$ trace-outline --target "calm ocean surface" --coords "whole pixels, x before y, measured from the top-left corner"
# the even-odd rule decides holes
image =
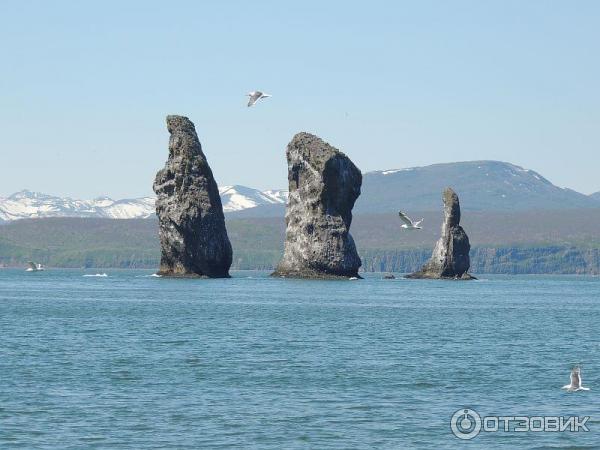
[[[316,448],[600,448],[600,278],[569,276],[484,276],[476,282],[447,282],[379,278],[377,274],[360,281],[306,281],[270,279],[265,272],[235,272],[230,280],[169,280],[147,276],[152,272],[104,270],[108,278],[84,277],[82,270],[51,270],[37,273],[0,269],[0,448],[268,448],[277,449]],[[482,433],[471,441],[459,441],[450,431],[450,416],[467,406],[482,415],[590,416],[588,432]],[[592,391],[568,394],[560,389],[568,383],[570,367],[581,362],[583,381]]]

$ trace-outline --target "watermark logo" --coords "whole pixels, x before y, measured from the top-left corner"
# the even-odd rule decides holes
[[[480,433],[482,424],[480,415],[472,409],[460,409],[454,413],[451,419],[451,430],[456,437],[463,440],[468,440],[474,438]]]
[[[572,416],[567,417],[557,416],[482,416],[474,410],[468,408],[464,408],[456,411],[451,418],[451,428],[453,435],[462,440],[469,440],[474,438],[482,432],[578,432],[590,432],[586,424],[590,417],[586,416],[582,417]]]

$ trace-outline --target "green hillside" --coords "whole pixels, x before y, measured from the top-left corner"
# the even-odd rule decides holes
[[[567,215],[553,211],[521,212],[464,212],[462,224],[470,237],[472,248],[472,266],[474,272],[527,273],[598,273],[598,250],[600,246],[600,209],[576,210]],[[8,266],[23,266],[29,259],[56,267],[93,267],[156,268],[159,260],[159,248],[156,219],[117,220],[97,219],[55,218],[20,220],[0,226],[0,264]],[[424,212],[413,216],[424,218],[424,229],[420,231],[402,231],[396,214],[378,214],[356,215],[351,230],[363,261],[363,269],[371,271],[408,271],[416,269],[427,259],[440,232],[441,213]],[[226,219],[228,231],[234,250],[234,269],[271,269],[282,255],[285,226],[283,218],[230,218]]]

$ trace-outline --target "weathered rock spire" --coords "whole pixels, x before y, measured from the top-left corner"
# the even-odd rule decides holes
[[[361,264],[353,239],[349,232],[352,219],[352,208],[359,195],[362,182],[361,172],[348,157],[316,136],[303,132],[294,136],[287,148],[289,198],[286,213],[286,233],[284,255],[273,275],[278,276],[305,278],[315,278],[358,277],[358,270]]]
[[[232,249],[226,230],[222,206],[217,184],[203,152],[193,123],[186,117],[171,115],[166,118],[167,128],[170,134],[168,159],[164,168],[157,173],[153,188],[157,195],[156,210],[159,221],[159,229],[161,249],[161,258],[159,274],[170,276],[194,276],[216,278],[229,277],[229,270],[232,260]]]
[[[468,237],[464,230],[460,225],[460,220],[461,216],[459,199],[456,193],[449,187],[443,191],[444,215],[444,221],[442,227],[442,235],[436,244],[431,257],[429,261],[423,266],[421,270],[407,276],[407,278],[457,279],[474,279],[468,272],[470,261],[469,255],[470,249],[470,245]]]

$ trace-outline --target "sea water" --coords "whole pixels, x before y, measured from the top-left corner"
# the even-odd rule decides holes
[[[598,448],[600,444],[600,278],[577,276],[482,276],[479,281],[452,282],[397,279],[385,280],[373,273],[358,281],[310,281],[269,278],[267,272],[234,272],[232,279],[204,280],[157,278],[149,271],[119,270],[50,270],[34,272],[0,269],[0,448],[287,448]],[[586,432],[551,432],[482,431],[473,440],[459,440],[451,431],[450,418],[459,409],[470,408],[482,416],[589,416]],[[581,364],[583,384],[592,390],[570,394],[562,389],[574,364]]]

